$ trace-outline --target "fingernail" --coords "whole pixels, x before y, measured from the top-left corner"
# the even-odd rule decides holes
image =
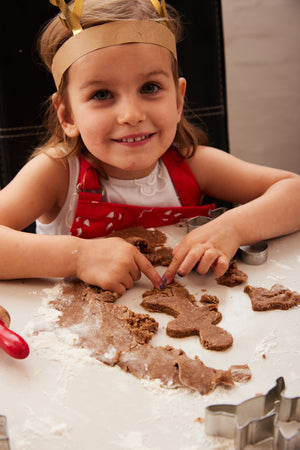
[[[166,276],[164,276],[161,278],[162,282],[160,286],[160,289],[163,290],[165,289],[165,284],[167,283],[167,279]]]
[[[177,275],[180,277],[184,277],[184,275],[179,272],[177,272]]]

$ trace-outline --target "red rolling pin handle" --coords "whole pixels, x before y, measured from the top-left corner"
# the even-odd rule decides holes
[[[0,347],[8,354],[14,358],[19,359],[25,359],[29,355],[30,351],[29,347],[25,340],[20,336],[8,328],[10,323],[10,319],[9,315],[5,309],[0,306]]]

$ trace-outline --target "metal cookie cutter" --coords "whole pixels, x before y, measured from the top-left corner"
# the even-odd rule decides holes
[[[220,207],[209,211],[210,216],[209,217],[205,216],[197,216],[187,220],[186,223],[187,228],[187,232],[189,232],[198,227],[212,220],[222,214],[228,209],[224,207]]]
[[[238,255],[242,261],[248,264],[255,265],[259,265],[265,262],[267,258],[268,250],[268,246],[267,242],[263,241],[261,241],[255,244],[245,246],[241,246],[238,251]]]
[[[237,254],[243,262],[253,265],[259,265],[265,262],[267,258],[268,252],[268,244],[264,241],[260,241],[260,242],[250,245],[240,247]],[[194,229],[209,222],[224,213],[228,208],[221,207],[210,211],[210,217],[202,216],[198,216],[187,220],[186,224],[188,233]]]
[[[235,449],[240,450],[244,449],[248,445],[254,445],[269,440],[273,440],[273,448],[277,450],[300,450],[300,425],[293,434],[288,437],[284,434],[280,422],[300,422],[300,397],[288,398],[282,396],[282,392],[285,388],[285,383],[283,377],[276,379],[276,385],[264,395],[259,395],[251,398],[237,405],[228,404],[212,405],[206,407],[205,418],[205,431],[207,435],[220,436],[235,440]]]
[[[5,416],[1,415],[0,416],[0,450],[10,450],[6,427],[7,421]]]

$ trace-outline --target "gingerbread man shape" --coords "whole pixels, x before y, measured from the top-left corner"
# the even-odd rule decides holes
[[[175,320],[170,321],[167,326],[166,333],[171,337],[180,338],[195,335],[199,335],[200,342],[204,348],[211,350],[221,351],[230,347],[234,341],[231,334],[215,325],[221,321],[222,317],[215,304],[208,304],[200,307],[194,304],[187,298],[179,296],[168,296],[156,294],[157,295],[150,295],[145,297],[141,304],[146,310],[156,312],[162,312],[174,316]]]

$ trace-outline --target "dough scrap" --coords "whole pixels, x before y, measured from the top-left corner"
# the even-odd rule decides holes
[[[248,285],[244,288],[244,292],[248,294],[251,300],[252,306],[253,311],[263,311],[279,309],[286,310],[300,304],[300,295],[296,292],[290,290],[279,284],[274,284],[270,290],[260,287],[253,287]]]
[[[232,378],[235,382],[239,382],[241,383],[249,381],[251,378],[251,373],[248,365],[246,364],[242,365],[234,365],[230,366],[230,370]]]
[[[166,235],[158,229],[145,229],[140,226],[136,227],[132,227],[117,231],[114,232],[107,236],[107,238],[112,237],[119,237],[125,240],[138,248],[140,252],[144,254],[153,266],[168,266],[172,259],[172,248],[168,247],[164,245],[167,239]]]
[[[206,293],[202,295],[200,299],[200,302],[206,304],[217,304],[219,303],[219,299],[215,296]]]
[[[170,346],[160,347],[154,347],[149,343],[153,335],[157,331],[158,323],[147,314],[136,314],[123,305],[104,301],[99,289],[76,280],[63,283],[62,291],[59,297],[49,304],[61,312],[57,322],[58,327],[67,328],[79,338],[73,345],[89,349],[92,357],[110,366],[116,365],[126,372],[130,373],[138,378],[151,380],[159,379],[162,386],[167,388],[188,387],[203,394],[209,394],[218,384],[233,386],[237,377],[234,373],[240,372],[238,365],[233,373],[231,367],[226,371],[206,367],[199,359],[192,360],[180,349],[176,349]],[[244,366],[240,366],[241,375],[245,372]]]
[[[181,382],[190,387],[198,391],[202,394],[207,394],[212,391],[217,384],[222,384],[228,386],[234,386],[234,381],[230,369],[227,371],[214,369],[206,366],[203,363],[200,359],[196,358],[193,360],[189,358],[185,354],[178,357],[177,362],[179,369],[179,378]]]
[[[220,276],[221,277],[216,278],[217,283],[229,287],[233,287],[241,284],[247,281],[248,277],[245,273],[238,269],[237,264],[236,260],[232,261],[224,275]]]
[[[143,295],[144,298],[141,304],[147,311],[162,312],[171,315],[176,318],[167,324],[166,332],[170,337],[179,338],[195,335],[199,335],[200,342],[205,349],[220,351],[227,349],[232,345],[233,341],[232,335],[220,327],[216,326],[221,320],[222,316],[215,303],[210,303],[199,306],[191,302],[185,288],[178,286],[178,282],[176,286],[171,286],[168,293],[173,292],[173,295],[164,295],[165,291],[158,293],[151,294],[151,291],[146,291]],[[210,298],[206,295],[205,297],[206,301]],[[216,303],[216,297],[212,300]],[[152,292],[157,292],[155,288]]]

